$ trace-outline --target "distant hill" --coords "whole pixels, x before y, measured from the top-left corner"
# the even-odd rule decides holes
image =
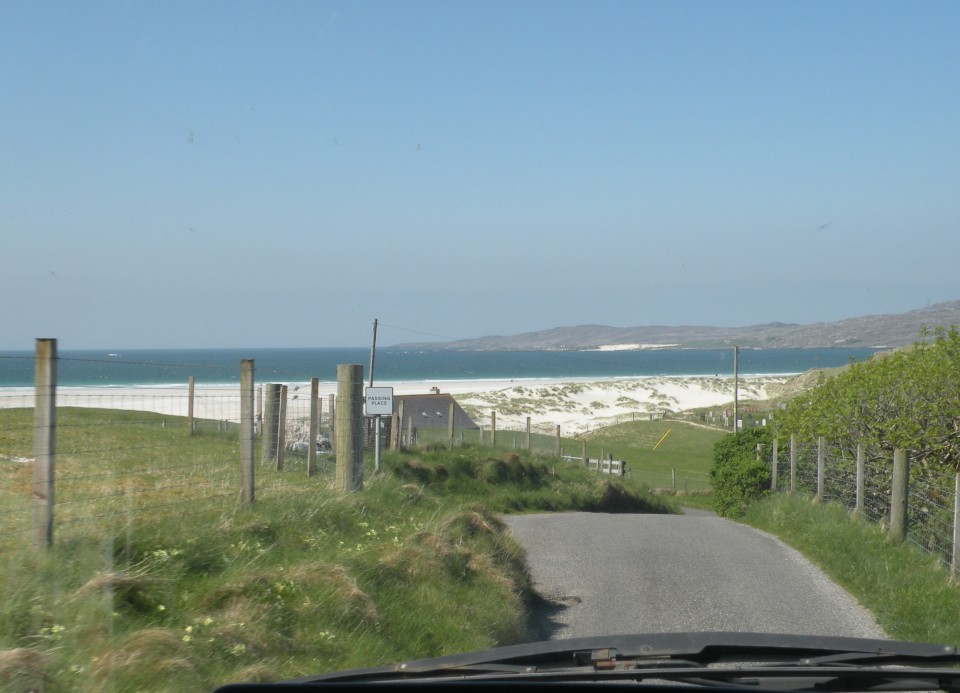
[[[433,350],[515,351],[520,350],[585,350],[617,345],[674,346],[688,348],[721,348],[736,344],[745,347],[770,348],[889,347],[903,346],[916,342],[923,328],[960,326],[960,301],[950,301],[900,314],[872,315],[826,323],[800,324],[775,323],[733,328],[701,326],[643,326],[622,328],[600,325],[561,327],[509,336],[493,336],[446,342],[424,342],[393,345],[397,347]]]

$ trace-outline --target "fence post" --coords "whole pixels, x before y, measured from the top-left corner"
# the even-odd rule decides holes
[[[817,489],[816,500],[821,502],[824,498],[825,482],[825,442],[823,437],[818,437],[817,444]]]
[[[192,435],[195,431],[194,416],[195,390],[195,376],[191,375],[188,378],[188,412],[187,417],[188,431],[188,435]]]
[[[53,544],[54,513],[56,413],[57,363],[57,343],[55,339],[37,339],[35,343],[35,389],[33,495],[33,526],[36,546],[46,548]]]
[[[328,405],[330,425],[329,438],[331,446],[331,451],[335,453],[336,451],[336,436],[335,432],[336,406],[335,396],[332,392],[329,396],[329,401]]]
[[[771,480],[771,491],[775,493],[777,489],[778,461],[778,438],[774,437],[772,444]]]
[[[449,446],[451,449],[454,445],[455,429],[455,403],[452,399],[448,408],[448,434]]]
[[[907,523],[908,515],[907,511],[909,478],[909,458],[906,450],[896,449],[894,455],[890,518],[890,537],[895,541],[903,541],[907,533]]]
[[[865,449],[863,443],[857,445],[856,472],[856,495],[855,514],[862,515],[864,511],[865,466]]]
[[[496,421],[496,411],[491,411],[491,447],[496,447],[496,436],[497,432]]]
[[[240,385],[240,404],[241,410],[240,433],[241,477],[241,500],[245,503],[253,503],[255,494],[254,471],[254,360],[244,358],[241,362]]]
[[[275,460],[278,427],[280,384],[270,383],[265,385],[263,420],[262,419],[261,464],[267,464]]]
[[[342,491],[354,491],[362,488],[362,439],[363,365],[339,364],[337,368],[338,387],[335,431],[337,439],[335,487]]]
[[[951,574],[955,578],[960,570],[960,473],[956,473],[955,478],[954,515],[952,545]]]
[[[286,419],[288,386],[286,385],[280,385],[279,407],[276,449],[276,470],[281,472],[284,468],[284,463],[286,442]]]
[[[556,426],[556,454],[558,457],[562,455],[561,440],[561,427],[558,423]]]
[[[320,415],[319,382],[319,378],[313,377],[311,381],[310,408],[310,415],[309,438],[307,460],[307,471],[308,477],[314,475],[316,471],[317,459],[317,440],[319,433]]]
[[[257,400],[256,407],[256,422],[255,433],[263,434],[262,428],[263,414],[263,388],[259,386],[256,390],[256,396]]]
[[[525,442],[525,448],[528,452],[531,448],[531,417],[527,415],[526,419]]]
[[[790,493],[795,495],[796,491],[797,463],[797,445],[796,434],[791,434],[790,441]]]

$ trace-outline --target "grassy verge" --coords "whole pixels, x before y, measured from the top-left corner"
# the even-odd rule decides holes
[[[842,507],[831,504],[816,504],[807,499],[783,495],[769,496],[751,506],[741,521],[779,536],[785,542],[803,553],[872,612],[881,626],[894,639],[960,644],[960,589],[934,557],[922,553],[911,545],[890,543],[879,527],[854,518]]]
[[[207,690],[224,682],[290,678],[320,671],[477,649],[525,639],[526,608],[532,595],[524,554],[494,513],[554,510],[665,512],[670,508],[633,479],[613,480],[553,458],[476,447],[385,453],[382,473],[368,478],[362,491],[344,495],[331,490],[328,476],[307,478],[294,468],[278,472],[258,463],[258,502],[249,507],[238,504],[236,435],[184,435],[181,420],[112,412],[64,411],[58,450],[58,498],[65,498],[53,548],[45,553],[11,543],[0,555],[4,599],[0,606],[0,690],[64,690],[162,691]],[[29,429],[14,411],[1,414],[0,466],[8,481],[0,495],[11,512],[4,522],[24,517],[17,505],[29,491]],[[140,490],[150,487],[149,503],[140,504]]]

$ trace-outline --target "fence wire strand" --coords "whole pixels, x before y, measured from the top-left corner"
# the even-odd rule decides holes
[[[797,492],[813,496],[820,493],[821,500],[839,504],[851,511],[861,508],[862,516],[872,522],[889,528],[891,521],[891,505],[893,501],[893,451],[876,448],[863,448],[862,491],[858,494],[857,452],[829,445],[825,446],[822,481],[818,469],[818,444],[796,441],[792,453],[796,459],[796,482],[791,488],[791,445],[779,446],[775,466],[778,492]],[[922,551],[934,555],[946,566],[956,566],[960,548],[955,543],[957,473],[950,467],[938,466],[930,455],[922,455],[915,451],[908,455],[920,462],[909,465],[907,508],[907,540]]]

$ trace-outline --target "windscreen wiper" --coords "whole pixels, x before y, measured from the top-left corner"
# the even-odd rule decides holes
[[[942,690],[960,693],[960,651],[953,646],[869,639],[749,633],[666,633],[604,636],[523,644],[457,655],[403,662],[393,665],[320,674],[283,683],[284,687],[330,690],[336,684],[446,686],[470,684],[531,686],[562,683],[590,684],[608,682],[633,683],[649,689],[664,686],[724,690],[831,691]],[[218,688],[219,693],[263,690],[255,685]]]

